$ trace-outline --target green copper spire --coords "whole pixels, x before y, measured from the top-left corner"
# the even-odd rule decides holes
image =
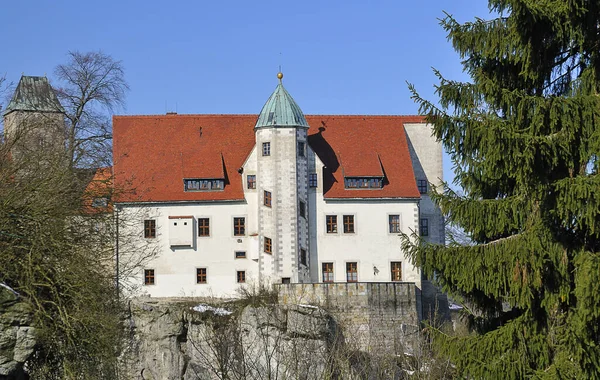
[[[254,128],[271,127],[301,127],[308,128],[309,126],[300,108],[288,92],[284,88],[281,81],[283,77],[283,73],[278,73],[278,77],[280,82],[272,94],[263,107],[256,124]]]
[[[32,76],[22,76],[11,100],[3,114],[6,115],[13,111],[57,112],[62,113],[65,112],[54,91],[46,77]]]

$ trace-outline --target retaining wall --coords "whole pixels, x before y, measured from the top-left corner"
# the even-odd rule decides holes
[[[383,350],[388,354],[390,350],[394,353],[412,352],[415,344],[421,318],[421,293],[414,283],[364,283],[346,283],[284,284],[276,285],[279,293],[279,302],[284,305],[303,304],[319,306],[331,313],[342,328],[345,343],[355,345],[357,349],[370,352]]]

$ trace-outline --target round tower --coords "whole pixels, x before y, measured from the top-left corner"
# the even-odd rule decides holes
[[[300,108],[282,84],[283,73],[278,73],[279,83],[263,107],[255,126],[255,133],[257,152],[257,187],[259,200],[258,221],[258,230],[260,237],[260,258],[259,262],[261,277],[276,282],[307,282],[311,280],[308,274],[308,215],[307,132],[309,126]]]

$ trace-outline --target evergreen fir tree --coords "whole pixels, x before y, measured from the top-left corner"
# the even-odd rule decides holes
[[[440,106],[421,98],[412,87],[414,97],[455,164],[456,183],[464,188],[464,195],[457,195],[447,185],[432,195],[448,220],[464,228],[474,240],[471,246],[413,244],[406,238],[403,245],[428,277],[435,277],[449,294],[462,297],[475,311],[470,317],[473,334],[465,337],[453,337],[432,329],[436,345],[451,359],[460,375],[470,378],[600,378],[600,161],[600,0],[489,0],[489,8],[498,18],[460,24],[448,14],[441,22],[472,81],[465,83],[447,80],[437,71],[440,83],[436,88]]]

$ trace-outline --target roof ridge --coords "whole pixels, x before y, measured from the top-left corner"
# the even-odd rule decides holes
[[[423,115],[407,114],[308,114],[305,116],[313,116],[311,117],[320,116],[327,116],[332,117],[330,116],[339,117],[424,117]]]
[[[258,117],[259,113],[245,114],[213,114],[208,113],[204,114],[142,114],[120,115],[114,115],[113,117],[123,118],[138,117],[156,118],[157,117],[179,117],[218,116],[241,117],[246,117],[253,116]],[[392,117],[396,118],[401,117],[425,117],[424,115],[408,114],[305,114],[305,117],[346,117],[350,118],[361,117],[372,117],[379,118]]]
[[[188,117],[209,116],[213,116],[245,117],[254,116],[255,118],[259,114],[180,114],[174,113],[176,114],[142,114],[120,115],[113,115],[113,117],[122,118],[144,117],[145,118],[168,117]]]

